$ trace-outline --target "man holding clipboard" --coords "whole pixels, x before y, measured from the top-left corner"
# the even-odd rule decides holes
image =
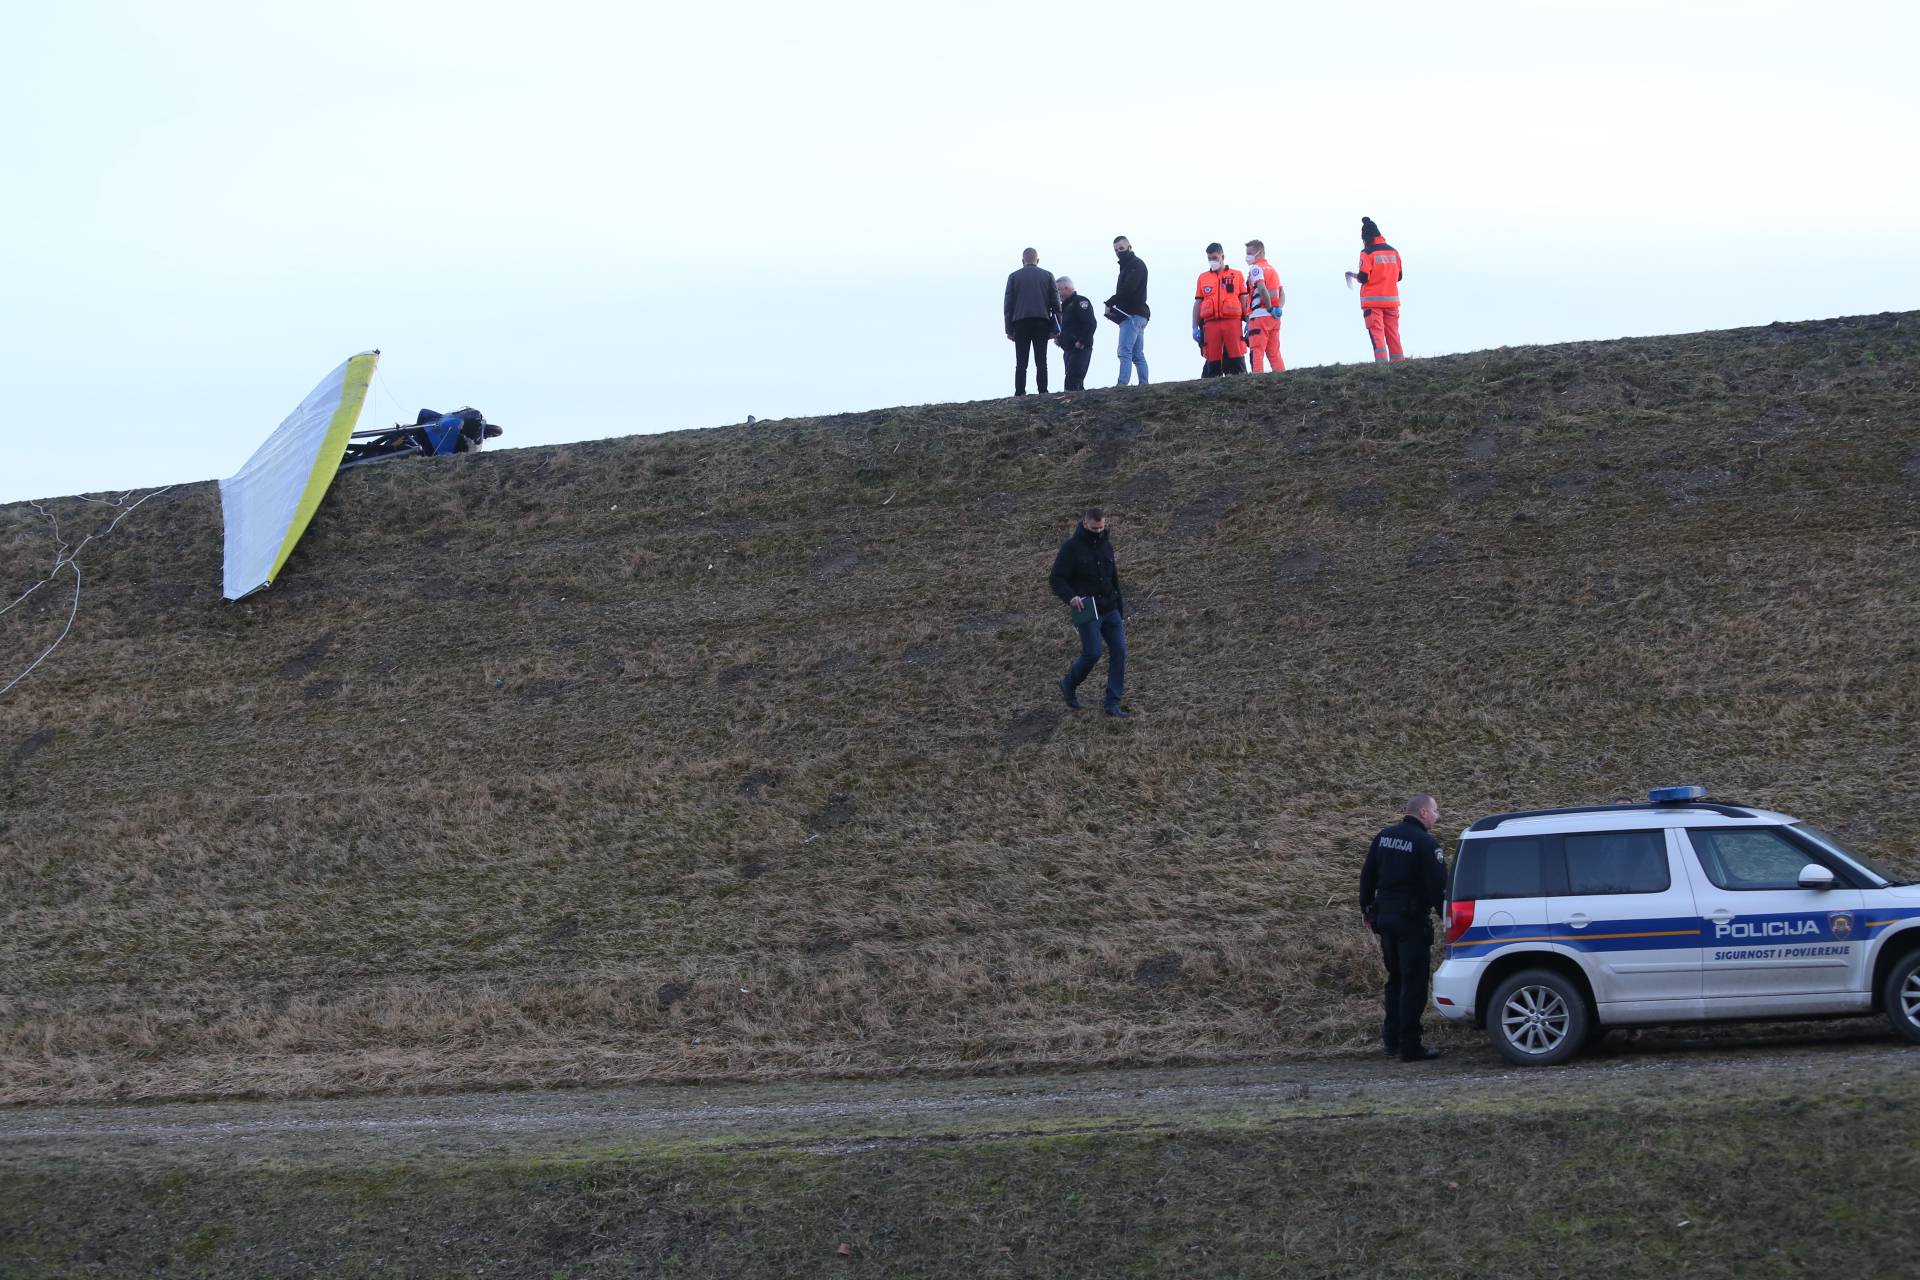
[[[1074,534],[1061,545],[1049,577],[1049,588],[1071,609],[1071,619],[1081,642],[1081,654],[1057,685],[1069,708],[1080,709],[1076,691],[1105,653],[1108,664],[1104,714],[1121,719],[1131,718],[1123,706],[1126,647],[1121,590],[1108,524],[1102,509],[1090,506],[1084,513]]]

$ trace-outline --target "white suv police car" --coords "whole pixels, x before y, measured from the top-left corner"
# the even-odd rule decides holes
[[[1920,1043],[1920,885],[1893,877],[1817,828],[1780,813],[1706,800],[1702,787],[1653,790],[1647,803],[1507,813],[1480,819],[1462,835],[1451,870],[1444,960],[1433,977],[1434,1006],[1443,1017],[1482,1025],[1503,1056],[1519,1065],[1563,1063],[1601,1026],[1710,1020],[1856,1015],[1883,1009],[1897,1032]]]

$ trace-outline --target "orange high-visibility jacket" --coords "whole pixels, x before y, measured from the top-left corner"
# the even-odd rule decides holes
[[[1377,237],[1361,253],[1359,270],[1363,278],[1360,301],[1363,309],[1375,309],[1398,308],[1400,304],[1398,286],[1402,278],[1402,265],[1397,251],[1382,237]]]
[[[1277,273],[1269,261],[1262,257],[1252,264],[1248,273],[1249,300],[1251,307],[1249,314],[1252,319],[1277,317],[1282,313],[1278,300],[1281,284]]]
[[[1196,287],[1196,300],[1199,304],[1199,316],[1203,322],[1213,320],[1238,320],[1244,315],[1246,286],[1242,273],[1231,267],[1223,267],[1219,272],[1206,271],[1199,276]]]

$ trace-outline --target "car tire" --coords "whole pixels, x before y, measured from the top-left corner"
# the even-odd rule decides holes
[[[1576,982],[1549,969],[1524,970],[1506,979],[1495,990],[1488,1006],[1487,1030],[1494,1047],[1511,1063],[1524,1066],[1545,1066],[1562,1064],[1577,1054],[1588,1039],[1592,1020],[1584,994]]]
[[[1893,1029],[1911,1042],[1920,1043],[1920,949],[1916,949],[1897,961],[1888,974],[1882,990],[1883,1004]]]

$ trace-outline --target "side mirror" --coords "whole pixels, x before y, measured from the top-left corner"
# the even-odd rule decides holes
[[[1831,890],[1835,885],[1835,878],[1831,870],[1818,864],[1810,863],[1803,867],[1798,877],[1798,883],[1801,888],[1815,890]]]

